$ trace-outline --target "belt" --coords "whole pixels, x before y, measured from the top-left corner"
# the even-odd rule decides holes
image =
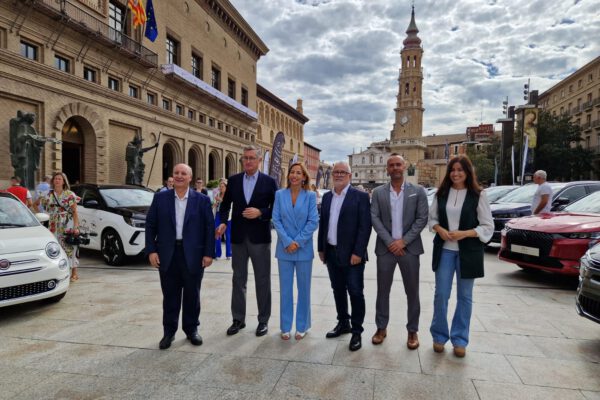
[[[337,247],[337,245],[332,245],[328,243],[327,242],[327,247],[332,249],[336,249]]]
[[[183,240],[181,239],[179,239],[175,241],[175,245],[178,246],[183,246]]]

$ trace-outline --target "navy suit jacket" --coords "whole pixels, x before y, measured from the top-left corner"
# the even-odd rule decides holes
[[[231,219],[231,243],[242,243],[246,235],[252,243],[271,243],[271,229],[270,222],[277,184],[273,178],[265,174],[259,172],[254,190],[249,203],[247,203],[244,194],[243,185],[244,173],[237,174],[232,176],[228,179],[227,189],[219,209],[220,221],[227,221],[230,209],[232,208]],[[249,207],[258,208],[262,214],[259,218],[253,219],[248,219],[243,217],[242,212]]]
[[[202,271],[202,257],[214,257],[215,246],[214,229],[214,218],[212,212],[210,199],[206,196],[193,190],[189,190],[182,235],[184,255],[188,269],[192,274]],[[175,191],[171,189],[155,194],[146,218],[145,239],[145,251],[147,255],[154,252],[158,253],[160,260],[160,270],[164,272],[169,268],[175,250],[176,232],[175,207]]]
[[[362,257],[362,262],[367,261],[367,247],[372,230],[371,221],[369,195],[350,186],[343,201],[338,221],[337,232],[337,247],[336,252],[338,265],[350,265],[350,260],[352,254]],[[331,203],[333,196],[333,191],[329,191],[323,197],[321,207],[321,216],[319,225],[318,242],[318,251],[324,253],[327,258],[327,237],[328,233]]]

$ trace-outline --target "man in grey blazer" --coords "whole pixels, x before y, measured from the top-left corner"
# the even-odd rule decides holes
[[[419,347],[418,334],[417,336],[420,311],[419,288],[419,256],[424,253],[420,234],[428,222],[428,203],[424,188],[419,185],[414,185],[404,180],[404,172],[407,167],[404,158],[394,152],[387,161],[387,172],[390,177],[390,182],[375,189],[372,196],[371,209],[372,225],[377,234],[375,253],[377,257],[377,281],[376,320],[377,330],[372,339],[373,344],[381,344],[386,337],[389,318],[389,297],[396,265],[399,265],[407,299],[408,308],[407,312],[408,348],[413,350]]]

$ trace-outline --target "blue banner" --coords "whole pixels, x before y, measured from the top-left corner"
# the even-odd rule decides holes
[[[273,142],[273,146],[271,154],[271,161],[269,171],[269,175],[277,182],[278,188],[281,181],[281,171],[283,154],[283,149],[285,142],[285,137],[283,132],[278,132]]]

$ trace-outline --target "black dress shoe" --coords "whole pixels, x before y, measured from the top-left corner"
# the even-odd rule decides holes
[[[256,330],[256,336],[263,336],[267,334],[268,330],[268,325],[265,323],[259,323]]]
[[[163,350],[169,348],[174,339],[174,336],[165,335],[161,340],[159,343],[159,349]]]
[[[338,322],[338,324],[330,331],[326,333],[326,338],[333,338],[338,337],[343,334],[346,334],[351,332],[351,328],[349,324],[348,323]]]
[[[240,329],[242,329],[246,327],[245,323],[237,320],[234,320],[232,324],[228,329],[227,331],[227,335],[234,335],[238,333]]]
[[[196,333],[189,335],[187,335],[188,340],[190,340],[191,344],[195,346],[199,346],[203,344],[203,341],[201,336],[196,332]]]
[[[349,346],[349,350],[351,351],[355,351],[359,350],[362,346],[361,338],[361,334],[354,333],[351,338]]]

